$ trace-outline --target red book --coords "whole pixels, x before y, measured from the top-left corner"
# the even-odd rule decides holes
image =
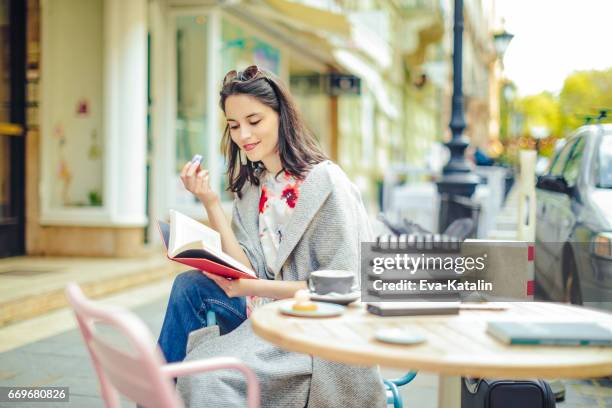
[[[170,210],[170,224],[158,220],[158,225],[169,259],[195,268],[200,270],[224,277],[237,279],[241,278],[252,279],[257,279],[255,272],[222,251],[220,235],[214,230],[175,210]]]

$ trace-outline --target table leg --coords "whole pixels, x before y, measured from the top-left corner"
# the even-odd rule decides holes
[[[438,408],[461,408],[461,377],[455,376],[449,376],[439,375],[438,392]]]

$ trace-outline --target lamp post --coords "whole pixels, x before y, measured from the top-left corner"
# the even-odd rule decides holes
[[[504,126],[505,136],[508,136],[509,130],[509,125],[508,120],[510,116],[511,101],[514,99],[514,87],[509,82],[504,80],[503,71],[504,67],[503,60],[504,55],[514,35],[508,32],[504,29],[501,31],[497,32],[493,37],[496,54],[500,62],[500,75],[502,86],[501,99],[505,109],[504,108],[506,116],[500,119],[504,121]]]
[[[472,217],[472,209],[456,199],[457,196],[467,198],[471,197],[480,181],[480,177],[473,172],[473,165],[465,159],[465,149],[469,146],[469,141],[463,134],[466,124],[464,114],[462,87],[462,37],[464,24],[463,19],[463,0],[455,0],[454,19],[453,64],[453,90],[451,119],[449,125],[452,134],[452,138],[446,145],[450,151],[450,160],[443,169],[443,176],[437,183],[438,191],[441,196],[439,218],[439,232],[444,231],[454,220],[465,217]]]

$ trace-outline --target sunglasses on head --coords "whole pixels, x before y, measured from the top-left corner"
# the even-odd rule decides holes
[[[223,83],[224,86],[234,81],[239,81],[244,82],[261,77],[263,77],[263,72],[258,69],[257,65],[252,65],[240,72],[235,71],[237,70],[232,70],[227,73],[224,78]]]

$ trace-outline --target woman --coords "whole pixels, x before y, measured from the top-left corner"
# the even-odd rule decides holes
[[[231,225],[225,217],[218,196],[210,189],[207,170],[199,170],[199,163],[187,163],[180,174],[183,184],[204,204],[211,226],[221,234],[223,251],[256,271],[259,280],[230,280],[199,271],[189,271],[178,276],[174,282],[159,342],[168,362],[232,355],[241,359],[256,371],[262,389],[262,406],[318,407],[333,406],[384,406],[385,398],[381,380],[376,369],[352,367],[282,350],[254,336],[247,315],[251,309],[268,300],[292,297],[297,290],[305,288],[310,272],[323,269],[350,270],[358,275],[360,242],[372,239],[369,224],[358,192],[339,167],[327,160],[306,128],[289,93],[281,82],[270,73],[252,66],[241,72],[232,71],[225,76],[220,96],[220,104],[227,121],[223,143],[228,164],[229,190],[236,194]],[[244,406],[246,386],[238,373],[224,372],[178,379],[178,389],[189,406]],[[216,325],[207,325],[211,310],[216,316]]]

